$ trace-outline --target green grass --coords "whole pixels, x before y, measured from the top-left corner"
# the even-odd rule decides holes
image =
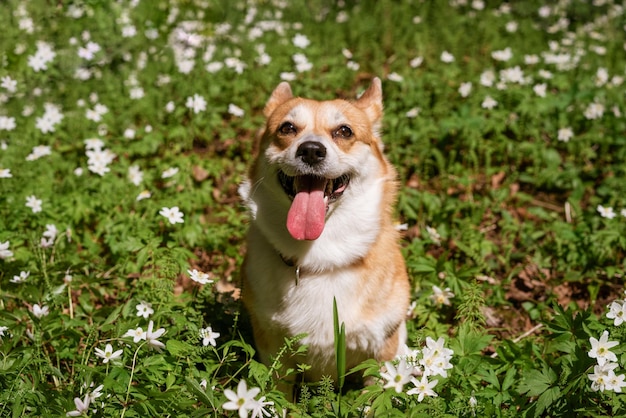
[[[62,2],[7,0],[0,5],[0,299],[0,416],[64,416],[82,406],[73,400],[97,392],[85,415],[120,417],[171,416],[238,416],[223,406],[242,380],[279,413],[287,408],[292,416],[607,416],[625,416],[626,402],[619,376],[626,374],[626,326],[606,316],[608,304],[623,305],[626,240],[626,35],[624,7],[615,1],[521,2],[488,2],[343,1],[99,1]],[[376,76],[383,78],[385,151],[398,170],[402,187],[397,206],[398,223],[407,224],[402,243],[414,291],[408,345],[420,349],[442,337],[453,352],[446,377],[436,375],[435,397],[408,394],[415,384],[407,383],[398,394],[380,378],[380,365],[371,360],[358,368],[377,383],[338,395],[330,380],[303,385],[300,402],[290,404],[276,387],[281,378],[299,372],[282,368],[281,359],[307,348],[298,345],[299,335],[287,342],[271,366],[256,361],[249,328],[237,297],[238,273],[245,251],[246,214],[236,192],[252,156],[254,132],[263,124],[262,107],[285,73],[291,73],[294,94],[318,99],[353,98]],[[597,360],[588,354],[606,329],[616,355],[615,382],[601,388],[591,384]],[[163,347],[124,336],[129,330],[147,330],[150,320]],[[159,211],[178,206],[185,222],[172,224]],[[209,326],[219,334],[215,346],[202,344],[200,330]],[[188,278],[192,269],[209,274],[214,283],[201,285]],[[453,293],[448,305],[435,302],[433,285]],[[185,105],[195,95],[203,96],[207,109],[196,112]],[[116,358],[106,363],[96,353],[109,343]],[[87,154],[85,139],[101,139],[100,152]],[[107,158],[104,149],[115,155],[94,173],[93,158]],[[302,54],[310,68],[298,73],[295,54]],[[509,61],[497,61],[491,54],[511,48]],[[153,313],[138,317],[136,306],[149,303]],[[144,174],[133,183],[128,172],[134,165]],[[49,154],[35,159],[37,146],[49,146]],[[35,315],[35,304],[48,307],[48,315]],[[298,47],[295,35],[305,35],[310,44]],[[481,82],[490,70],[495,79],[490,87]],[[459,90],[467,82],[473,83],[465,98]],[[444,51],[455,57],[453,62],[442,61]],[[171,168],[179,170],[169,178],[162,175]],[[498,104],[487,109],[487,96]],[[614,218],[599,210],[611,207]],[[150,198],[136,199],[145,190]]]

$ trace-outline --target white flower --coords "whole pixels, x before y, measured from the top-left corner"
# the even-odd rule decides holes
[[[511,50],[509,46],[503,50],[501,50],[493,51],[491,55],[494,60],[499,61],[503,61],[503,62],[507,61],[511,59],[513,55]]]
[[[12,173],[11,175],[10,169],[0,169],[0,178],[12,178]]]
[[[49,314],[49,310],[48,306],[41,306],[38,304],[34,304],[31,311],[35,317],[40,318]]]
[[[460,95],[464,98],[468,97],[472,89],[472,83],[470,82],[465,82],[460,85],[459,90],[458,90]]]
[[[151,315],[155,312],[154,311],[151,304],[147,302],[143,301],[136,305],[137,315],[142,317],[146,319]]]
[[[538,84],[533,87],[533,91],[540,97],[545,97],[546,95],[547,85],[544,83],[540,83],[542,84]]]
[[[14,117],[0,116],[0,131],[2,130],[11,131],[15,129],[16,125],[15,119]]]
[[[558,129],[557,138],[559,141],[568,142],[574,135],[572,128],[568,127]]]
[[[179,171],[179,169],[175,167],[171,167],[164,171],[163,172],[161,176],[162,179],[170,178],[177,174]]]
[[[419,107],[415,107],[413,108],[408,110],[405,114],[406,117],[409,118],[414,118],[418,116],[421,110]]]
[[[150,198],[151,196],[151,192],[147,190],[143,190],[145,191],[140,192],[136,198],[136,201],[139,201]]]
[[[523,72],[519,66],[514,67],[501,70],[499,74],[500,76],[500,80],[505,83],[513,83],[524,84],[525,80]]]
[[[122,355],[123,351],[121,349],[114,352],[111,344],[106,344],[105,349],[106,350],[102,350],[98,348],[95,348],[95,352],[96,356],[101,358],[103,359],[103,363],[108,363],[109,361],[118,359]]]
[[[30,207],[33,213],[38,213],[42,211],[42,200],[33,195],[26,197],[27,202],[25,206]]]
[[[160,210],[159,214],[167,218],[170,223],[170,224],[183,223],[184,223],[183,217],[184,215],[179,209],[177,206],[175,206],[171,208],[164,207]]]
[[[251,412],[251,418],[276,417],[277,415],[272,407],[269,411],[264,408],[275,404],[271,401],[265,401],[266,397],[262,395],[262,397],[255,401],[254,407]]]
[[[193,281],[197,282],[203,285],[213,283],[213,280],[209,279],[209,274],[199,271],[196,269],[192,269],[194,270],[189,270],[187,271]]]
[[[30,273],[29,271],[21,271],[19,276],[14,275],[12,279],[11,278],[11,283],[13,283],[17,284],[25,282],[28,277],[29,277]]]
[[[296,79],[296,74],[291,72],[281,72],[280,75],[281,80],[286,81],[292,81]]]
[[[201,328],[199,334],[200,334],[200,338],[202,338],[202,342],[203,346],[207,346],[210,345],[214,347],[216,346],[216,338],[220,336],[220,333],[213,332],[211,327],[210,326],[205,328]]]
[[[248,415],[248,411],[254,410],[257,405],[257,401],[253,398],[260,392],[260,388],[254,387],[248,390],[245,380],[241,380],[238,385],[236,394],[233,390],[225,389],[224,394],[229,401],[222,405],[222,408],[226,410],[238,410],[240,418],[246,418]]]
[[[8,336],[8,332],[6,332],[10,329],[6,326],[0,326],[0,342],[1,342],[3,337]]]
[[[50,146],[41,145],[39,146],[35,146],[32,151],[26,158],[27,161],[33,161],[38,159],[44,156],[51,155],[51,150]]]
[[[296,34],[292,40],[294,46],[304,49],[310,45],[310,42],[306,35],[298,34]]]
[[[228,113],[229,113],[234,116],[238,117],[242,117],[245,115],[245,111],[241,108],[231,103],[228,107]]]
[[[605,106],[600,103],[596,102],[589,104],[587,108],[585,109],[584,114],[585,118],[592,120],[602,118],[604,111],[604,107]]]
[[[43,133],[55,132],[55,126],[61,122],[64,116],[60,111],[60,107],[56,105],[49,103],[45,103],[44,106],[45,110],[44,114],[40,117],[36,118],[36,128],[40,130]]]
[[[140,166],[134,165],[129,167],[128,173],[128,177],[131,182],[132,183],[136,186],[138,186],[142,183],[143,179],[143,173],[139,167]]]
[[[89,409],[91,401],[89,394],[87,394],[83,400],[77,397],[74,400],[76,410],[65,413],[67,417],[77,417],[82,416],[89,413]]]
[[[386,380],[386,382],[383,388],[393,388],[397,393],[401,393],[405,384],[406,384],[411,380],[413,369],[413,367],[408,364],[405,358],[401,358],[396,367],[391,361],[385,362],[386,372],[381,372],[380,374],[382,378]]]
[[[487,95],[481,104],[481,108],[482,107],[486,109],[492,109],[497,106],[498,102],[491,97]]]
[[[13,256],[13,252],[9,250],[10,243],[11,242],[8,241],[4,242],[0,242],[0,259],[5,259],[9,258]]]
[[[15,93],[17,90],[17,81],[12,79],[10,76],[5,76],[0,79],[0,87],[1,87],[5,89],[11,93]]]
[[[436,342],[432,338],[428,337],[426,339],[426,346],[422,351],[423,357],[418,363],[424,367],[424,375],[428,376],[439,375],[443,377],[447,377],[447,370],[453,367],[449,361],[452,357],[453,351],[444,347],[444,341],[441,336]]]
[[[444,305],[451,306],[450,298],[455,297],[454,293],[451,292],[450,288],[446,288],[443,290],[437,286],[432,286],[433,293],[429,298],[439,305]]]
[[[439,380],[433,380],[429,382],[427,377],[424,373],[420,381],[413,377],[410,381],[415,385],[415,387],[407,391],[407,395],[418,395],[418,402],[422,402],[425,396],[435,397],[439,396],[433,390]]]
[[[423,57],[419,56],[414,58],[409,62],[409,63],[412,68],[416,68],[420,66],[423,62]]]
[[[165,108],[166,112],[171,113],[175,110],[175,103],[173,101],[169,101],[166,105]]]
[[[488,70],[481,73],[480,80],[480,84],[487,87],[491,87],[494,83],[496,79],[495,74],[492,70]]]
[[[391,81],[397,82],[401,82],[404,81],[404,78],[399,74],[395,72],[392,72],[388,74],[387,79]]]
[[[165,345],[156,339],[161,337],[165,332],[165,328],[160,328],[154,332],[153,329],[154,325],[153,321],[150,321],[146,333],[146,338],[145,336],[147,342],[150,347],[155,349],[160,352]]]
[[[429,237],[435,244],[440,245],[441,245],[441,237],[436,228],[431,227],[426,225],[426,229]]]
[[[196,114],[205,111],[207,107],[207,101],[201,96],[197,94],[192,95],[194,96],[187,97],[186,103],[186,107],[192,110]]]
[[[602,366],[607,362],[616,362],[617,358],[615,354],[609,350],[616,346],[620,343],[616,341],[608,341],[609,333],[605,330],[599,340],[592,337],[589,339],[592,349],[588,352],[588,356],[597,360],[598,365]]]
[[[609,311],[605,316],[610,319],[614,319],[614,326],[618,326],[625,322],[626,322],[626,301],[613,301],[609,306]]]
[[[605,207],[601,205],[597,205],[597,210],[603,218],[613,219],[616,215],[613,208],[611,207]]]
[[[293,59],[296,65],[296,71],[299,72],[303,72],[308,71],[312,69],[313,65],[304,54],[298,53],[293,55],[292,59]]]
[[[455,59],[453,55],[447,51],[443,51],[440,57],[441,61],[445,63],[450,63],[454,62]]]
[[[37,41],[37,50],[34,55],[28,56],[28,65],[36,72],[47,70],[47,64],[51,62],[55,58],[56,54],[53,49],[51,45],[45,42],[41,41]]]
[[[594,366],[594,373],[586,375],[592,381],[591,388],[594,391],[599,391],[610,390],[607,386],[612,382],[615,375],[614,371],[618,366],[618,364],[613,362],[606,362],[602,365],[598,364]]]
[[[134,343],[137,343],[142,340],[146,340],[146,337],[147,333],[140,327],[137,328],[128,330],[123,336],[124,337],[132,337]]]

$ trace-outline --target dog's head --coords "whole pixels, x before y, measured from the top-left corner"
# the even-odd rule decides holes
[[[334,206],[338,205],[354,184],[358,184],[367,171],[372,171],[372,160],[382,161],[382,146],[379,135],[382,113],[382,92],[380,79],[375,78],[370,87],[354,102],[344,100],[318,101],[294,97],[289,83],[283,82],[274,90],[264,110],[267,121],[261,139],[259,161],[255,164],[264,166],[259,175],[265,181],[273,182],[286,198],[285,202],[289,205],[286,222],[287,230],[295,240],[316,240],[323,232],[326,220]],[[386,164],[377,164],[377,169]]]

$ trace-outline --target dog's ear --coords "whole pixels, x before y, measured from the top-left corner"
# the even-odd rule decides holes
[[[290,86],[288,82],[281,82],[275,89],[272,93],[264,109],[264,114],[267,118],[273,113],[276,108],[280,105],[293,97],[292,91]]]
[[[382,90],[381,81],[377,76],[372,81],[370,86],[357,100],[354,105],[363,111],[364,111],[371,123],[377,135],[380,129],[383,110]]]

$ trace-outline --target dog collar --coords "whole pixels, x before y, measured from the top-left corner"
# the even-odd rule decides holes
[[[294,258],[289,258],[285,257],[282,253],[278,252],[279,255],[284,264],[289,267],[295,267],[295,279],[296,285],[297,287],[300,277],[300,265],[297,265],[296,259]]]

